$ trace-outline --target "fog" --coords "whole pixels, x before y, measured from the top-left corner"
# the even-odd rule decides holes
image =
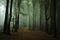
[[[4,5],[5,1],[1,2],[0,3],[0,29],[2,29],[4,24],[5,12],[5,3]]]

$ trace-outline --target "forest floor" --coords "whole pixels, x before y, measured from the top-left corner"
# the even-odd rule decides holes
[[[20,32],[12,32],[11,35],[4,34],[0,33],[0,40],[57,40],[55,37],[54,39],[52,35],[48,35],[47,33],[39,31],[22,31]]]

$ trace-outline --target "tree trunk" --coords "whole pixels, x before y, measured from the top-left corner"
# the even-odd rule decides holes
[[[57,33],[56,26],[56,0],[53,1],[54,5],[54,37],[57,37]]]
[[[57,37],[57,33],[56,26],[56,0],[51,0],[51,26],[54,28],[52,28],[54,36],[55,37]]]
[[[14,7],[14,9],[15,13],[14,11],[15,17],[14,22],[13,26],[14,25],[12,30],[14,33],[17,26],[15,25],[17,25],[16,20],[17,22],[17,2],[16,1],[18,0],[15,0]]]
[[[17,27],[18,27],[17,30],[19,27],[19,20],[20,8],[21,0],[18,0],[18,15],[17,24],[18,22]]]
[[[46,20],[45,27],[47,33],[48,31],[48,20],[47,16],[49,15],[47,15],[48,7],[50,6],[47,6],[48,2],[47,4],[47,0],[45,0],[45,20],[46,18],[45,22]]]
[[[31,23],[30,20],[31,22],[30,17],[30,13],[29,4],[29,0],[27,0],[28,11],[29,17],[29,31],[31,28]]]
[[[42,10],[43,5],[42,7],[43,3],[42,0],[40,0],[40,30],[44,30],[42,28],[42,12],[43,8]]]
[[[33,29],[34,31],[36,26],[36,22],[35,19],[36,21],[35,9],[36,0],[34,0],[32,1],[33,5]]]
[[[8,24],[8,30],[7,31],[9,35],[10,33],[10,25],[12,14],[12,8],[13,0],[11,0],[10,9],[10,16]]]
[[[17,32],[19,27],[19,20],[20,8],[21,0],[19,0],[17,1],[18,5],[18,14],[16,16],[15,27],[15,32]]]
[[[6,0],[7,4],[6,2],[6,11],[5,16],[4,27],[3,32],[6,33],[8,28],[7,24],[8,26],[8,10],[9,4],[9,0]]]

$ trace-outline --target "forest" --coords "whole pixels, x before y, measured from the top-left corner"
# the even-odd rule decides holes
[[[0,40],[60,40],[60,0],[0,0]]]

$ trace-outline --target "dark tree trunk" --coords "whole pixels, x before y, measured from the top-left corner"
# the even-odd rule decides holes
[[[45,20],[46,22],[45,22],[45,30],[46,32],[49,32],[49,20],[50,20],[51,16],[49,12],[50,10],[49,10],[50,9],[50,3],[49,3],[50,1],[49,0],[45,0]],[[48,10],[49,10],[49,11]]]
[[[18,0],[18,14],[16,16],[15,27],[15,32],[17,32],[19,27],[19,20],[20,8],[21,0]]]
[[[17,0],[15,0],[14,9],[15,12],[16,10],[15,15],[15,17],[13,27],[12,31],[13,31],[14,33],[17,26]]]
[[[10,33],[10,25],[12,14],[12,8],[13,0],[11,0],[10,9],[10,16],[8,24],[8,30],[7,31],[9,35]]]
[[[17,27],[18,27],[17,30],[19,27],[19,20],[20,8],[21,0],[18,0],[18,15],[17,24],[18,22]]]
[[[47,33],[48,31],[48,20],[47,15],[48,17],[47,13],[49,5],[48,7],[47,3],[48,5],[47,0],[45,0],[45,20],[46,18],[45,22],[46,20],[45,27]]]
[[[6,11],[5,16],[4,27],[3,32],[6,33],[8,28],[7,24],[8,26],[8,10],[9,4],[9,0],[6,0],[7,4],[6,2]]]
[[[36,0],[34,0],[32,1],[33,5],[33,29],[34,31],[36,27],[36,23],[35,19],[36,21],[35,9]]]
[[[57,38],[57,34],[56,25],[56,0],[51,0],[51,27],[55,38],[56,36]]]
[[[42,23],[42,18],[43,6],[44,2],[43,4],[43,0],[40,0],[40,30],[43,30]]]
[[[54,37],[57,37],[57,33],[56,26],[56,0],[53,1],[54,5]]]

